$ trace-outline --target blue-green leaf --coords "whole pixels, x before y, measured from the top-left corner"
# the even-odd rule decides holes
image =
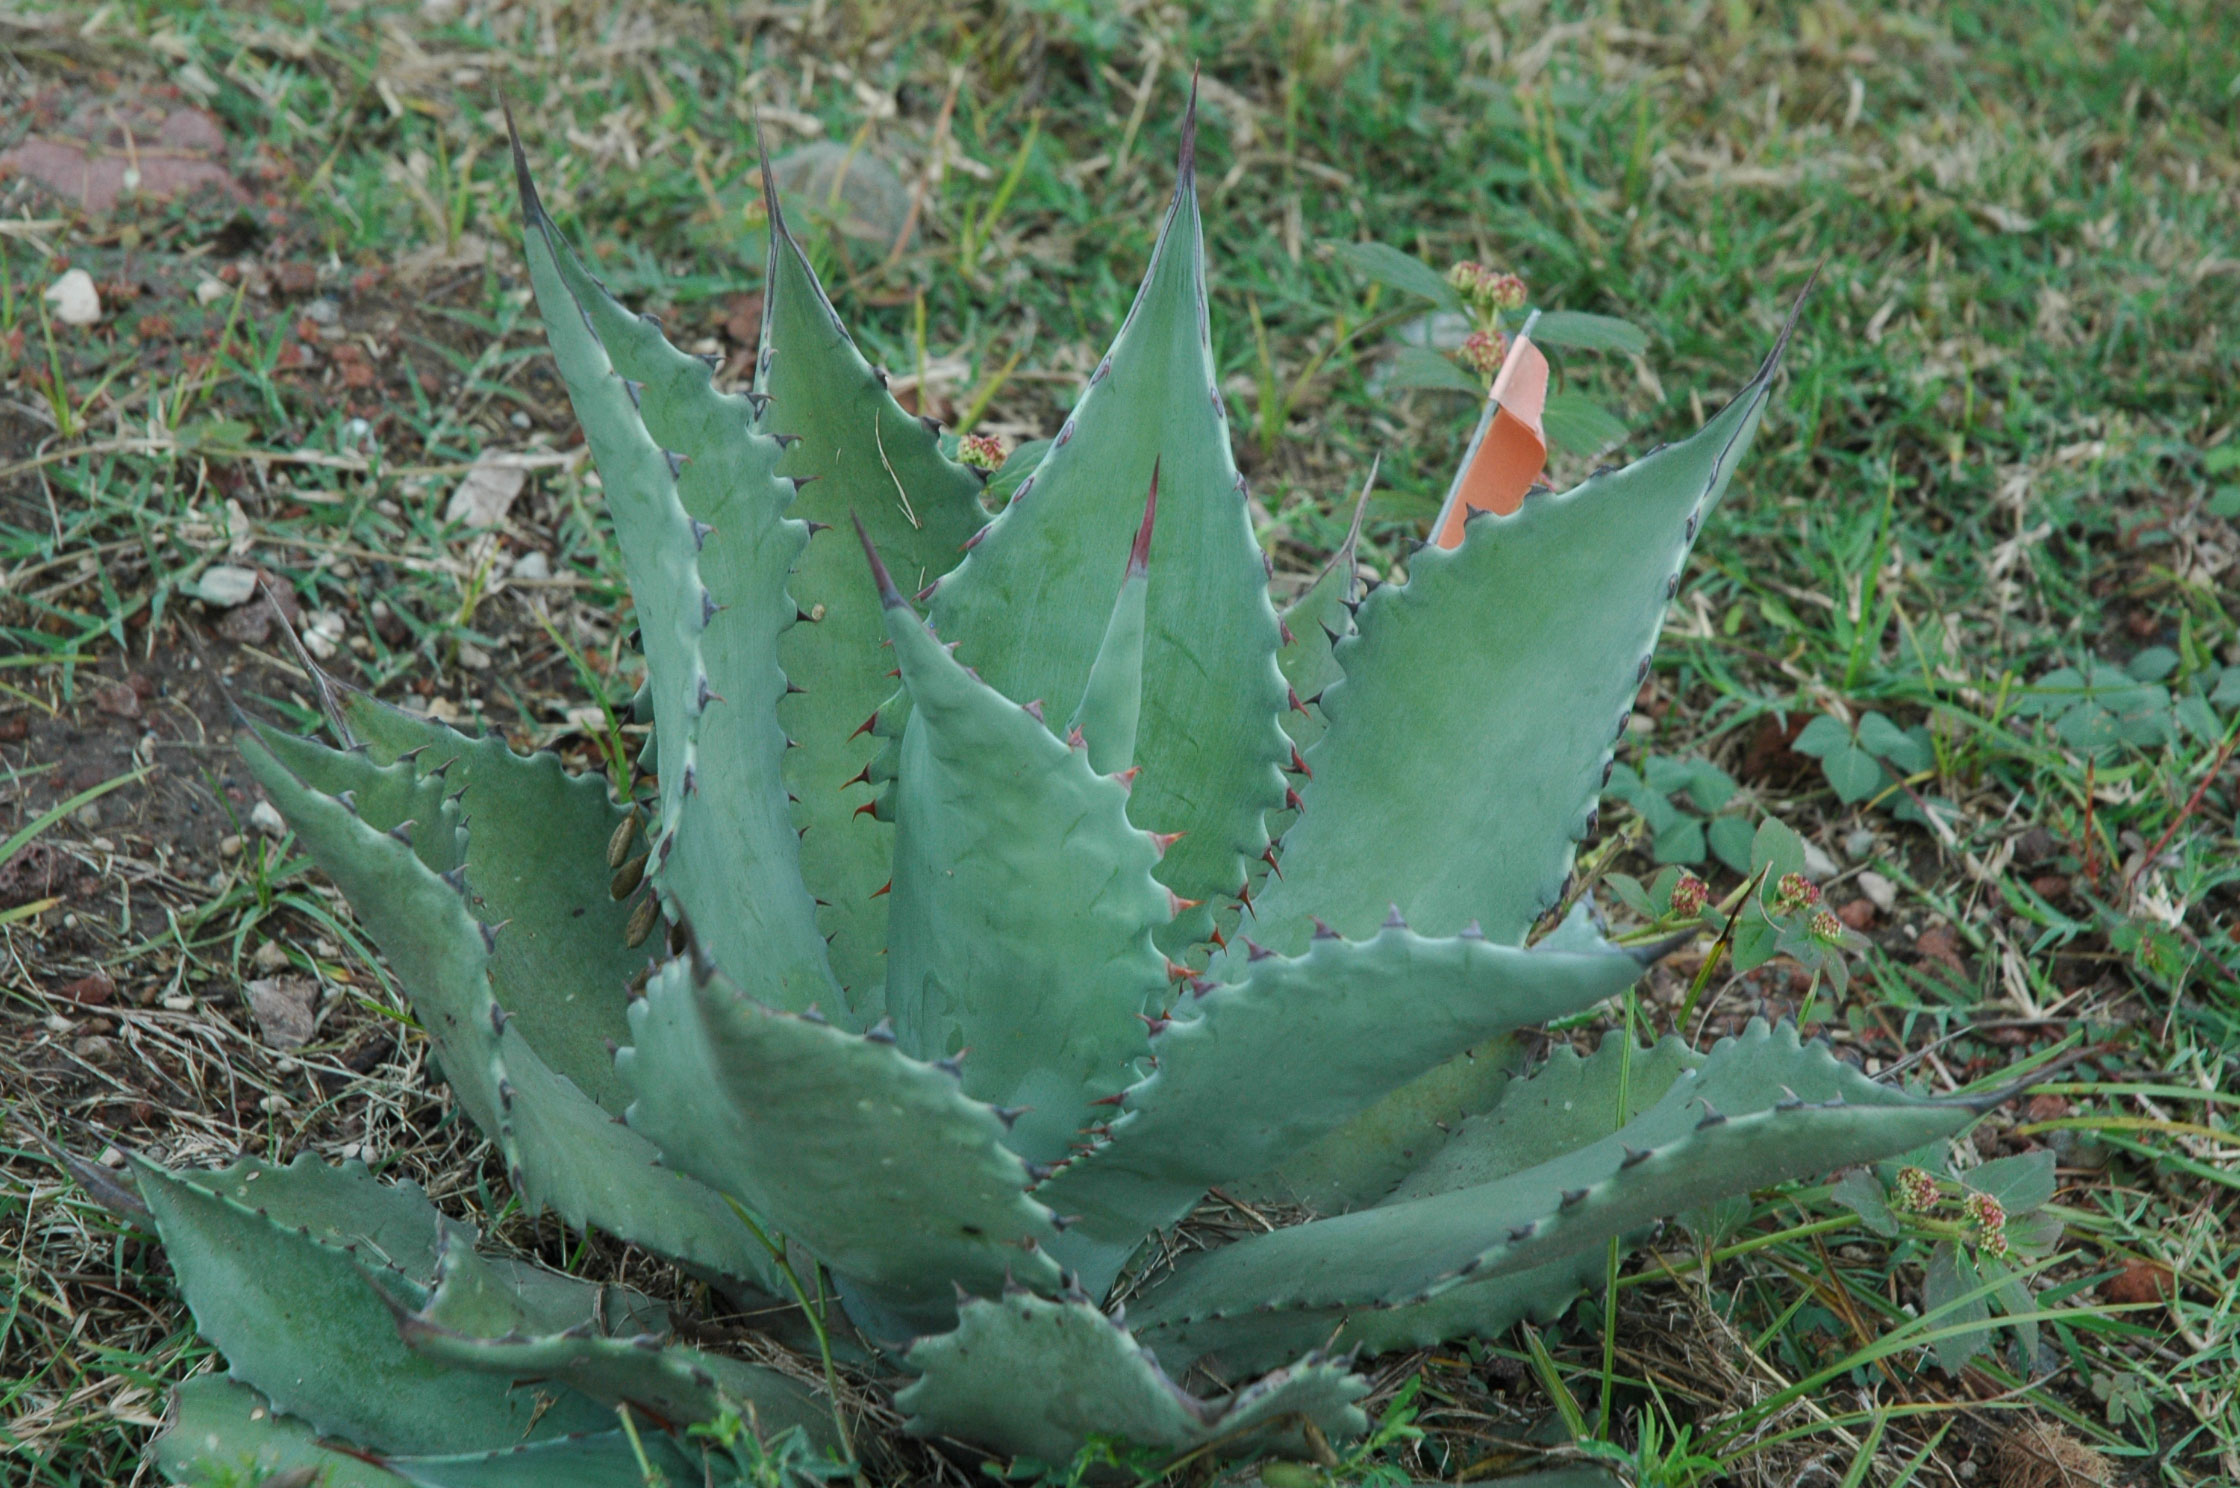
[[[1881,763],[1865,750],[1854,746],[1846,746],[1827,755],[1822,761],[1822,771],[1842,803],[1850,804],[1871,796],[1881,789],[1887,777]]]
[[[1584,312],[1556,310],[1539,312],[1531,321],[1531,339],[1545,345],[1597,351],[1614,351],[1630,355],[1646,351],[1650,339],[1642,328],[1620,318]]]
[[[1591,399],[1576,392],[1553,393],[1547,398],[1542,413],[1542,427],[1550,444],[1569,453],[1592,456],[1601,453],[1625,438],[1629,431],[1625,422]]]
[[[2050,1150],[2039,1150],[1989,1161],[1959,1175],[1964,1186],[1971,1190],[1987,1194],[1996,1199],[2010,1218],[2038,1208],[2051,1200],[2056,1189],[2055,1154]]]
[[[1986,1346],[1988,1329],[1979,1325],[1988,1321],[1989,1309],[1985,1296],[1967,1297],[1983,1285],[1974,1261],[1950,1240],[1937,1242],[1925,1267],[1923,1287],[1923,1313],[1937,1329],[1958,1327],[1963,1330],[1936,1340],[1932,1347],[1940,1366],[1955,1374]]]
[[[1754,835],[1749,822],[1743,816],[1729,815],[1717,818],[1710,823],[1707,836],[1711,851],[1725,865],[1739,873],[1750,872],[1750,859]]]
[[[1870,1167],[1860,1167],[1845,1173],[1833,1187],[1831,1194],[1834,1201],[1854,1211],[1869,1231],[1885,1238],[1896,1237],[1901,1224],[1889,1205],[1883,1186]]]
[[[1280,869],[1255,899],[1255,938],[1282,952],[1304,948],[1315,916],[1355,939],[1375,929],[1392,905],[1430,934],[1454,934],[1476,918],[1488,936],[1514,944],[1558,895],[1599,794],[1602,775],[1643,680],[1665,607],[1705,513],[1714,507],[1756,430],[1779,356],[1698,434],[1558,495],[1529,498],[1516,514],[1474,516],[1459,548],[1417,550],[1405,582],[1375,589],[1358,610],[1358,631],[1334,652],[1345,677],[1323,694],[1328,730],[1305,756],[1314,774],[1302,787],[1303,809],[1281,844]]]
[[[1831,715],[1822,714],[1815,717],[1807,723],[1790,747],[1797,753],[1822,759],[1853,742],[1852,731]]]
[[[1209,336],[1191,126],[1187,120],[1180,178],[1147,275],[1127,319],[1038,468],[930,600],[937,631],[987,683],[1018,703],[1040,702],[1053,721],[1071,717],[1082,697],[1121,588],[1155,462],[1160,470],[1159,512],[1151,548],[1131,821],[1148,831],[1183,834],[1159,864],[1158,878],[1182,898],[1198,901],[1160,934],[1170,955],[1213,930],[1213,899],[1237,897],[1266,847],[1265,813],[1283,807],[1290,743],[1278,722],[1287,695],[1278,666],[1279,624],[1268,594],[1266,559],[1253,536],[1244,481],[1235,466]]]
[[[1336,258],[1370,281],[1432,303],[1442,310],[1459,311],[1462,307],[1459,298],[1440,273],[1413,256],[1382,242],[1357,243],[1333,241],[1327,244]]]
[[[1403,345],[1395,351],[1385,386],[1398,389],[1429,389],[1460,392],[1483,398],[1488,388],[1485,380],[1465,370],[1452,360],[1427,347]]]

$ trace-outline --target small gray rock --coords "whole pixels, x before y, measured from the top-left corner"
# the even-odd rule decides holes
[[[206,568],[194,584],[193,594],[207,604],[221,608],[233,608],[245,603],[257,593],[258,577],[253,570],[233,565],[220,564]]]
[[[250,981],[243,986],[243,997],[258,1024],[266,1045],[276,1049],[299,1049],[311,1040],[315,1026],[314,1009],[317,997],[317,985],[308,978],[297,976],[277,976]]]

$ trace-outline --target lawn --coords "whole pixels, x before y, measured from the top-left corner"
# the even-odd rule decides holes
[[[615,547],[526,283],[500,97],[511,103],[547,203],[622,296],[736,383],[751,373],[764,255],[757,130],[809,223],[808,248],[861,345],[912,411],[1014,444],[1052,434],[1128,308],[1166,201],[1194,68],[1216,366],[1278,592],[1297,590],[1343,538],[1372,461],[1364,576],[1404,577],[1477,416],[1447,353],[1467,328],[1351,244],[1514,270],[1540,306],[1619,317],[1647,334],[1614,349],[1551,348],[1565,439],[1547,474],[1557,488],[1692,430],[1746,381],[1802,295],[1776,403],[1681,584],[1585,862],[1618,924],[1654,914],[1681,864],[1730,894],[1764,821],[1785,824],[1852,943],[1840,978],[1781,956],[1738,972],[1708,936],[1655,971],[1637,1000],[1554,1036],[1586,1045],[1616,1021],[1705,1043],[1754,1013],[1794,1017],[1868,1070],[1942,1091],[2036,1080],[1960,1143],[1953,1169],[2043,1150],[2058,1164],[2042,1250],[1991,1315],[2033,1318],[1965,1347],[1966,1307],[1935,1315],[1937,1220],[1886,1214],[1853,1183],[1792,1184],[1671,1226],[1557,1324],[1370,1362],[1377,1447],[1316,1470],[1339,1482],[1481,1481],[1547,1461],[1606,1464],[1631,1484],[2240,1484],[2240,390],[2240,11],[2217,0],[2100,6],[1435,3],[566,5],[48,5],[0,19],[0,609],[0,1479],[40,1486],[134,1481],[170,1385],[211,1365],[153,1244],[111,1219],[53,1156],[362,1156],[522,1252],[608,1277],[661,1276],[657,1262],[522,1213],[497,1160],[436,1079],[395,984],[234,759],[230,704],[310,730],[318,697],[290,630],[325,668],[383,697],[600,769],[603,719],[639,681]],[[893,1471],[975,1481],[973,1454],[902,1457]]]

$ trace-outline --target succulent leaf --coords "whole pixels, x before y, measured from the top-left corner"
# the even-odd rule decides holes
[[[607,1410],[566,1387],[516,1390],[506,1378],[460,1375],[407,1350],[358,1256],[147,1161],[134,1160],[140,1192],[153,1215],[173,1270],[199,1330],[224,1352],[235,1378],[267,1394],[276,1408],[302,1417],[317,1431],[380,1450],[411,1453],[483,1451],[608,1425]],[[386,1285],[417,1301],[421,1290],[403,1272],[382,1272]]]
[[[1442,1147],[1455,1127],[1497,1102],[1510,1080],[1509,1066],[1523,1057],[1511,1038],[1497,1038],[1476,1046],[1398,1087],[1321,1138],[1288,1155],[1269,1172],[1223,1184],[1224,1191],[1248,1203],[1269,1202],[1300,1207],[1322,1216],[1374,1204]]]
[[[247,723],[259,747],[247,756],[253,772],[263,778],[260,760],[276,760],[291,785],[335,799],[353,816],[380,832],[394,834],[423,866],[436,875],[462,868],[468,852],[460,813],[442,774],[424,771],[410,761],[376,760],[369,750],[336,751],[316,741],[252,721]],[[285,814],[288,804],[275,797],[275,805]],[[316,856],[317,843],[304,839]]]
[[[305,1421],[271,1410],[256,1391],[221,1376],[204,1375],[177,1386],[172,1421],[154,1443],[152,1456],[158,1469],[174,1482],[198,1485],[218,1480],[266,1483],[284,1481],[290,1472],[308,1473],[319,1488],[609,1488],[646,1482],[637,1452],[670,1483],[702,1482],[702,1468],[659,1433],[642,1430],[636,1444],[620,1429],[529,1443],[480,1453],[385,1457],[376,1462],[360,1452],[325,1444]],[[738,1481],[727,1474],[714,1480],[721,1485]]]
[[[1418,549],[1405,584],[1382,585],[1360,605],[1357,634],[1334,651],[1344,676],[1323,694],[1327,733],[1305,756],[1314,776],[1301,788],[1304,810],[1281,844],[1281,872],[1255,901],[1255,937],[1281,951],[1301,949],[1317,916],[1350,937],[1368,933],[1393,903],[1427,933],[1450,934],[1476,919],[1492,939],[1515,944],[1559,893],[1645,668],[1668,600],[1704,514],[1715,504],[1758,425],[1781,356],[1778,344],[1753,382],[1698,434],[1562,494],[1531,498],[1513,516],[1473,516],[1459,549]]]
[[[634,1434],[612,1430],[527,1445],[508,1452],[442,1457],[391,1458],[386,1465],[418,1488],[639,1488],[643,1484],[712,1484],[714,1488],[733,1488],[745,1481],[728,1469],[715,1469],[679,1448],[671,1439],[640,1424]]]
[[[1234,1453],[1263,1448],[1298,1450],[1301,1419],[1310,1422],[1328,1439],[1346,1440],[1366,1430],[1366,1419],[1355,1403],[1369,1390],[1366,1381],[1313,1355],[1221,1399],[1200,1400],[1179,1387],[1124,1327],[1083,1300],[1054,1301],[1015,1291],[997,1300],[974,1299],[960,1307],[956,1331],[916,1343],[906,1362],[922,1376],[896,1396],[913,1434],[951,1436],[997,1451],[1062,1463],[1091,1435],[1115,1436],[1137,1446],[1183,1452],[1221,1441]]]
[[[1374,466],[1361,491],[1347,535],[1309,585],[1281,611],[1281,629],[1287,635],[1278,654],[1279,669],[1292,696],[1302,700],[1302,706],[1284,711],[1281,724],[1296,749],[1305,750],[1320,738],[1326,726],[1318,702],[1323,691],[1344,676],[1333,655],[1337,643],[1354,632],[1353,607],[1359,602],[1358,551],[1363,521],[1376,474]],[[1271,824],[1271,835],[1281,837],[1281,831]]]
[[[1200,1362],[1219,1373],[1250,1372],[1296,1356],[1302,1348],[1325,1347],[1338,1352],[1357,1347],[1367,1356],[1436,1345],[1468,1337],[1497,1338],[1520,1322],[1551,1323],[1567,1312],[1583,1290],[1602,1281],[1607,1265],[1606,1248],[1590,1247],[1559,1259],[1487,1280],[1460,1285],[1422,1301],[1388,1305],[1369,1303],[1330,1307],[1250,1306],[1218,1310],[1168,1323],[1142,1323],[1145,1342],[1168,1368],[1181,1372]]]
[[[1054,1290],[1058,1271],[1041,1248],[1055,1235],[1045,1208],[1028,1197],[1026,1165],[1003,1145],[1004,1125],[993,1109],[964,1095],[954,1074],[910,1057],[878,1034],[855,1036],[815,1019],[764,1009],[707,968],[703,976],[681,959],[662,969],[630,1012],[634,1043],[617,1057],[619,1068],[636,1095],[628,1114],[632,1129],[655,1141],[667,1163],[740,1200],[776,1230],[805,1246],[894,1317],[920,1330],[948,1325],[956,1284],[993,1293],[1009,1274],[1027,1285]]]
[[[415,1183],[379,1181],[360,1160],[330,1166],[306,1152],[284,1167],[247,1156],[222,1169],[194,1171],[189,1179],[196,1187],[243,1208],[260,1211],[282,1228],[306,1232],[316,1241],[351,1255],[371,1273],[395,1273],[419,1288],[433,1287],[440,1258],[448,1240],[472,1241],[470,1228],[439,1213]]]
[[[1130,1092],[1109,1142],[1063,1169],[1040,1193],[1056,1211],[1082,1216],[1060,1239],[1057,1252],[1093,1292],[1108,1286],[1144,1234],[1182,1218],[1210,1186],[1262,1172],[1424,1071],[1490,1037],[1591,1006],[1636,981],[1643,963],[1629,952],[1531,952],[1474,938],[1426,939],[1396,924],[1361,942],[1318,937],[1303,956],[1248,959],[1241,982],[1211,986],[1152,1041],[1158,1069]]]
[[[1551,1321],[1567,1309],[1580,1290],[1603,1275],[1607,1252],[1588,1246],[1565,1258],[1491,1279],[1467,1282],[1420,1302],[1331,1308],[1241,1309],[1178,1324],[1151,1334],[1162,1357],[1178,1369],[1203,1356],[1227,1371],[1263,1368],[1313,1346],[1359,1347],[1371,1353],[1419,1347],[1455,1338],[1496,1336],[1520,1320]],[[1612,1031],[1595,1054],[1584,1058],[1562,1045],[1532,1075],[1508,1081],[1489,1110],[1462,1122],[1384,1202],[1397,1203],[1496,1179],[1537,1165],[1613,1132],[1660,1100],[1685,1071],[1700,1067],[1704,1060],[1675,1037],[1627,1054],[1623,1034]]]
[[[697,784],[696,744],[702,714],[727,702],[715,694],[702,653],[701,640],[712,620],[697,562],[702,534],[680,498],[679,467],[653,439],[640,415],[634,384],[616,369],[588,308],[561,267],[567,247],[542,207],[517,151],[517,176],[529,230],[524,233],[524,251],[547,339],[597,468],[634,601],[655,727],[653,748],[660,789],[659,831],[665,839],[678,830],[683,799]],[[710,923],[710,935],[726,934],[737,912],[729,907],[731,891],[723,875],[683,876],[672,883],[655,864],[665,904],[678,916]]]
[[[683,457],[670,482],[694,539],[693,568],[704,589],[667,597],[662,612],[682,604],[683,620],[697,630],[695,649],[707,697],[691,696],[689,759],[668,751],[661,759],[669,824],[653,849],[654,877],[711,954],[771,1005],[792,1008],[839,1003],[812,901],[801,877],[799,839],[782,769],[788,746],[775,709],[789,686],[779,661],[780,641],[798,613],[786,579],[809,539],[806,523],[788,516],[795,488],[777,475],[784,449],[758,425],[749,399],[715,391],[710,365],[671,346],[652,319],[627,312],[585,269],[538,201],[516,139],[514,147],[532,257],[544,259],[566,294],[545,313],[580,313],[582,326],[550,329],[556,353],[587,328],[611,364],[644,438],[625,440],[630,470],[642,469],[644,443]],[[609,417],[622,419],[611,388],[602,384],[596,394]],[[687,766],[693,771],[689,785],[668,775]],[[660,530],[674,540],[675,523],[667,519]]]
[[[464,894],[414,854],[433,839],[423,831],[407,843],[337,799],[309,788],[251,731],[237,739],[244,760],[319,864],[344,892],[403,984],[445,1075],[470,1117],[495,1140],[529,1202],[549,1205],[573,1226],[591,1224],[667,1256],[776,1291],[778,1282],[766,1254],[719,1196],[678,1174],[654,1167],[655,1150],[545,1062],[495,999],[490,983],[491,941],[466,906]],[[365,773],[410,776],[410,765],[374,766],[368,759],[319,751],[323,763],[354,758]],[[369,792],[360,806],[378,804]]]
[[[1030,1162],[1051,1163],[1065,1156],[1096,1101],[1120,1092],[1146,1048],[1144,1017],[1157,1012],[1169,978],[1152,934],[1170,918],[1169,893],[1152,878],[1160,850],[1127,816],[1128,788],[1053,735],[1044,722],[966,673],[888,583],[886,614],[911,706],[901,753],[887,1004],[902,1050],[926,1060],[971,1050],[962,1074],[966,1094],[1013,1111],[1007,1143]]]
[[[405,1488],[410,1480],[366,1460],[360,1453],[322,1445],[315,1430],[302,1420],[276,1411],[253,1389],[218,1373],[188,1379],[175,1387],[170,1421],[152,1444],[150,1456],[157,1469],[173,1483],[200,1484],[227,1472],[239,1473],[241,1481],[260,1484],[294,1470],[317,1475],[308,1480],[327,1488]]]
[[[555,754],[518,755],[497,735],[473,740],[439,722],[410,714],[354,690],[340,697],[340,716],[372,761],[385,766],[407,757],[412,769],[454,795],[468,823],[463,857],[470,914],[487,925],[503,925],[489,967],[493,995],[545,1061],[613,1114],[625,1103],[607,1048],[626,1034],[622,989],[646,957],[625,943],[633,900],[612,897],[606,850],[625,814],[613,804],[601,776],[568,774]],[[260,738],[302,776],[301,751],[290,752],[277,730],[259,729]]]
[[[1159,880],[1201,906],[1178,917],[1160,941],[1170,955],[1210,932],[1214,898],[1236,895],[1266,844],[1263,814],[1282,805],[1288,745],[1277,722],[1285,697],[1275,662],[1279,628],[1267,596],[1265,560],[1253,537],[1242,478],[1235,467],[1208,337],[1203,252],[1193,164],[1193,116],[1185,120],[1180,178],[1144,283],[1125,324],[1039,466],[932,602],[937,629],[988,682],[1010,698],[1044,700],[1055,717],[1070,717],[1086,688],[1124,577],[1113,556],[1126,550],[1155,461],[1161,465],[1161,510],[1152,548],[1132,819],[1149,830],[1184,834],[1160,864]]]
[[[1672,1035],[1628,1054],[1623,1033],[1611,1029],[1593,1054],[1584,1057],[1561,1045],[1531,1075],[1511,1082],[1493,1108],[1462,1123],[1446,1144],[1380,1201],[1389,1205],[1491,1182],[1564,1157],[1567,1153],[1613,1134],[1660,1102],[1687,1073],[1703,1069],[1706,1058]],[[1785,1097],[1778,1092],[1736,1102],[1739,1110],[1757,1109]],[[1795,1040],[1769,1029],[1767,1049],[1797,1049]]]
[[[1681,1076],[1654,1107],[1615,1133],[1529,1169],[1478,1184],[1256,1236],[1211,1253],[1145,1294],[1138,1314],[1147,1334],[1226,1311],[1261,1306],[1346,1307],[1429,1299],[1474,1278],[1491,1279],[1559,1259],[1676,1211],[1948,1136],[1979,1114],[1971,1102],[1920,1099],[1875,1083],[1836,1060],[1821,1045],[1799,1046],[1794,1027],[1770,1028],[1755,1019],[1743,1036],[1722,1041],[1700,1069]]]
[[[941,455],[936,434],[900,406],[849,337],[787,226],[766,169],[770,248],[757,381],[770,400],[762,427],[791,438],[781,470],[801,486],[791,515],[819,525],[795,568],[789,589],[808,623],[796,623],[779,638],[783,672],[803,690],[782,697],[777,717],[789,741],[783,765],[799,831],[801,871],[828,943],[832,971],[866,1027],[877,1019],[886,978],[887,898],[893,844],[892,807],[868,810],[880,788],[871,765],[899,734],[862,727],[893,695],[879,602],[847,526],[860,518],[904,585],[914,592],[950,572],[987,519],[980,505],[983,477]]]
[[[833,1443],[831,1415],[801,1385],[777,1371],[670,1343],[657,1331],[630,1331],[636,1319],[626,1314],[610,1320],[602,1308],[575,1320],[536,1316],[469,1245],[448,1246],[435,1291],[419,1309],[392,1300],[396,1328],[405,1345],[416,1354],[454,1368],[512,1378],[556,1381],[610,1407],[624,1403],[669,1430],[715,1420],[728,1405],[772,1434],[800,1426],[819,1445]]]
[[[1142,670],[1148,591],[1148,553],[1155,522],[1158,472],[1156,460],[1142,524],[1130,549],[1122,585],[1068,732],[1083,735],[1091,768],[1102,776],[1127,771],[1133,763],[1142,700]]]
[[[479,1253],[464,1226],[447,1226],[423,1312],[428,1321],[449,1330],[487,1337],[581,1331],[614,1336],[666,1333],[670,1327],[668,1308],[629,1287],[594,1283],[531,1263]]]

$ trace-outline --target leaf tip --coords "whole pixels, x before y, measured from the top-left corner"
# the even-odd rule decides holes
[[[1142,520],[1131,546],[1126,572],[1128,579],[1147,575],[1149,553],[1156,515],[1161,457],[1155,456]]]
[[[883,609],[907,608],[907,602],[894,583],[875,546],[859,514],[851,510],[851,517],[863,548],[875,584],[879,592]]]

